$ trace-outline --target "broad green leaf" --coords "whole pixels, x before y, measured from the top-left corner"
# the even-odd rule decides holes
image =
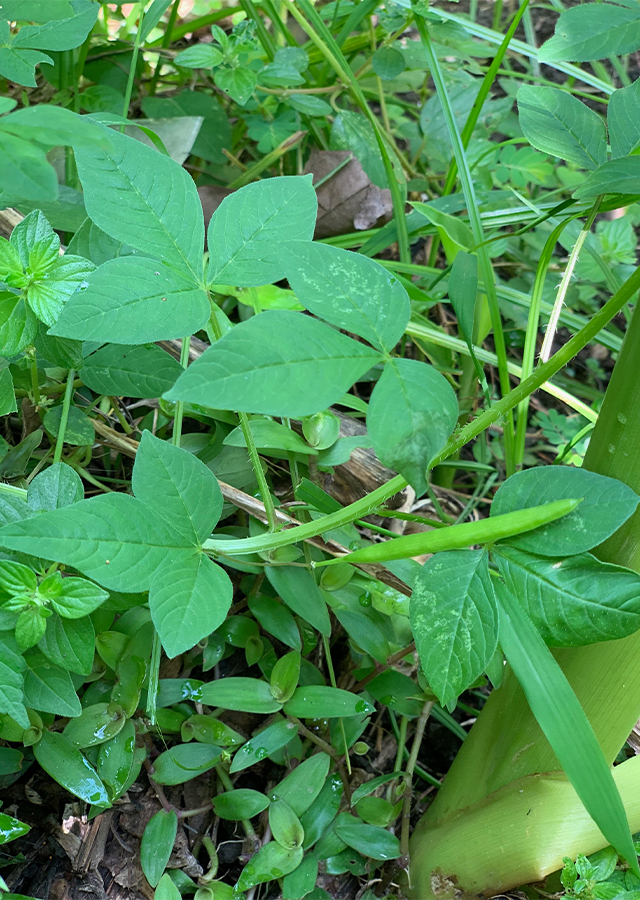
[[[43,368],[56,366],[65,369],[81,369],[85,363],[82,353],[82,343],[71,339],[59,338],[48,334],[46,325],[40,320],[37,330],[34,345],[38,354],[45,364]]]
[[[209,304],[205,292],[181,272],[176,272],[159,262],[149,259],[129,256],[107,261],[86,278],[86,283],[68,302],[51,333],[65,337],[88,340],[108,341],[123,344],[132,344],[183,337],[204,327],[209,317]]]
[[[312,893],[317,883],[318,878],[319,864],[317,857],[312,853],[307,853],[297,868],[283,879],[282,886],[282,897],[286,900],[290,898],[300,898]]]
[[[13,46],[23,48],[35,48],[56,51],[73,49],[80,46],[88,35],[96,21],[98,12],[95,3],[90,0],[71,0],[70,4],[74,13],[68,18],[62,19],[55,18],[47,21],[40,25],[22,27],[14,39]]]
[[[633,151],[640,140],[640,78],[627,87],[614,91],[609,100],[607,111],[607,123],[611,148],[611,154],[613,158],[626,156]]]
[[[300,677],[301,661],[301,652],[293,649],[278,659],[271,671],[270,681],[272,694],[276,700],[282,703],[286,702],[292,695],[298,685]]]
[[[40,584],[39,593],[54,609],[61,617],[69,619],[78,619],[88,615],[100,606],[108,598],[109,594],[96,585],[84,579],[76,577],[67,577],[63,579],[58,571],[46,577]]]
[[[34,314],[20,295],[7,292],[0,292],[0,345],[3,349],[3,354],[9,358],[16,355],[34,341],[37,328],[37,320]]]
[[[25,657],[27,665],[24,674],[24,701],[26,706],[41,711],[69,717],[79,716],[82,710],[76,691],[68,671],[53,664],[39,650],[30,650]]]
[[[11,134],[0,132],[0,188],[14,196],[35,201],[56,199],[58,195],[58,184],[55,171],[48,162],[44,151],[33,144]],[[7,52],[0,47],[0,75],[6,75],[7,67],[4,63],[3,53]],[[23,50],[22,54],[31,53],[42,61],[45,55]],[[10,80],[21,82],[15,77]]]
[[[512,547],[497,545],[495,549],[499,569],[509,589],[526,611],[546,643],[552,646],[580,646],[597,642],[621,638],[640,629],[640,576],[631,570],[601,562],[590,554],[581,554],[564,560],[535,556]]]
[[[488,567],[488,555],[486,551],[464,550],[434,554],[422,567],[415,581],[411,605],[411,625],[422,668],[431,688],[443,706],[453,710],[459,695],[471,685],[484,671],[495,651],[498,637],[498,621],[495,596]]]
[[[35,593],[37,589],[37,579],[35,573],[27,566],[21,563],[9,560],[0,560],[0,588],[10,596],[21,596],[27,594]]]
[[[9,80],[28,87],[36,87],[35,72],[35,67],[39,64],[44,62],[53,65],[53,60],[49,55],[32,49],[14,48],[8,21],[0,21],[0,75]]]
[[[2,11],[9,21],[26,21],[40,24],[55,20],[69,18],[73,13],[73,8],[68,0],[3,0]]]
[[[269,809],[269,823],[273,837],[279,844],[289,850],[293,850],[301,847],[304,840],[304,832],[298,817],[285,800],[278,799],[271,802]]]
[[[318,243],[296,242],[283,246],[281,255],[287,279],[300,302],[315,315],[342,329],[357,334],[381,350],[392,350],[401,337],[410,317],[410,305],[407,293],[397,279],[374,260],[349,251]]]
[[[253,418],[249,422],[249,427],[257,449],[276,449],[284,451],[301,453],[307,455],[317,455],[318,451],[306,443],[304,439],[290,428],[268,419]],[[246,441],[241,427],[237,427],[224,440],[224,445],[238,447],[247,447]]]
[[[285,270],[280,258],[280,246],[288,241],[312,241],[317,211],[317,202],[311,176],[299,177],[288,176],[266,179],[246,186],[225,198],[213,215],[208,226],[207,240],[210,254],[208,277],[210,283],[228,283],[237,286],[256,286],[274,282],[285,277]]]
[[[108,149],[111,145],[110,135],[90,119],[62,107],[45,104],[37,104],[16,111],[0,118],[0,131],[12,133],[24,139],[30,139],[42,145],[58,146],[67,145],[76,147],[98,145]]]
[[[75,446],[91,446],[95,441],[95,432],[90,420],[85,413],[73,405],[69,410],[64,435],[64,443]],[[43,425],[46,430],[54,439],[59,435],[63,408],[60,404],[46,411],[43,421]]]
[[[586,200],[596,197],[601,194],[640,194],[640,156],[633,155],[628,157],[613,159],[605,163],[587,177],[586,181],[573,193],[576,198]]]
[[[555,557],[570,556],[592,549],[612,535],[635,511],[640,500],[637,494],[621,481],[579,468],[554,466],[527,469],[512,476],[506,480],[495,495],[490,514],[496,516],[566,498],[585,498],[574,510],[562,518],[527,533],[509,539],[509,544],[531,553]]]
[[[35,450],[39,447],[43,437],[43,429],[38,429],[32,432],[15,446],[11,448],[0,462],[0,476],[6,478],[13,478],[24,475],[29,461]],[[16,502],[18,498],[12,497],[10,502],[16,512],[28,505],[24,501]],[[4,497],[1,501],[6,502],[10,498]]]
[[[154,893],[154,900],[181,900],[181,894],[179,889],[174,882],[168,872],[161,877]]]
[[[193,556],[194,549],[185,548],[183,539],[168,529],[163,520],[151,515],[147,505],[132,497],[118,492],[85,500],[70,507],[43,513],[27,521],[13,523],[0,530],[0,546],[71,565],[109,589],[133,592],[148,590],[151,577],[171,552],[176,562],[184,556]]]
[[[77,472],[65,463],[54,463],[42,472],[38,473],[29,486],[27,501],[31,509],[60,509],[64,506],[69,506],[73,503],[77,503],[84,498],[84,488],[80,477]]]
[[[237,789],[219,794],[213,798],[214,810],[217,816],[224,819],[237,821],[252,818],[268,807],[270,802],[269,798],[262,793],[251,789]]]
[[[285,800],[297,816],[301,816],[306,812],[319,795],[325,783],[329,770],[331,759],[327,754],[320,751],[301,763],[272,790],[272,799]]]
[[[214,96],[200,92],[184,90],[178,94],[168,97],[146,97],[142,102],[143,111],[149,118],[171,118],[189,116],[201,116],[203,120],[200,130],[191,150],[192,154],[213,163],[221,165],[227,163],[227,158],[221,150],[232,147],[231,124],[223,108]]]
[[[313,845],[325,831],[334,819],[340,806],[343,792],[343,786],[339,775],[336,773],[329,776],[317,797],[308,809],[301,817],[301,823],[305,832],[304,848],[308,848]]]
[[[223,54],[215,47],[211,44],[200,43],[186,49],[178,54],[174,60],[175,64],[184,68],[213,68],[219,65],[223,60]]]
[[[183,721],[180,730],[183,741],[194,739],[203,743],[209,743],[216,746],[236,748],[244,743],[244,737],[221,722],[213,715],[200,715],[196,714]]]
[[[238,887],[240,891],[246,891],[259,884],[271,881],[282,877],[295,870],[302,861],[304,853],[301,848],[290,850],[286,849],[275,841],[270,841],[259,849],[243,870],[238,881]]]
[[[562,61],[581,62],[622,55],[634,51],[640,47],[640,13],[633,4],[617,5],[607,2],[582,4],[578,7],[564,11],[556,22],[555,33],[538,51],[538,60],[543,63],[550,63]]]
[[[109,799],[105,787],[93,768],[86,759],[63,735],[53,732],[45,731],[41,740],[33,747],[36,760],[49,775],[67,790],[94,806],[105,807],[109,806]]]
[[[248,605],[250,610],[265,631],[286,645],[296,650],[301,649],[300,633],[294,618],[284,605],[270,597],[261,595],[256,597],[248,597]]]
[[[84,706],[80,715],[70,720],[63,730],[64,735],[77,749],[83,749],[101,744],[117,735],[124,726],[126,719],[123,708],[116,702],[101,702]]]
[[[424,697],[414,681],[406,675],[393,669],[389,668],[374,677],[367,685],[367,692],[375,699],[402,715],[413,717],[420,715],[424,704]]]
[[[378,860],[386,860],[398,858],[401,854],[399,839],[383,828],[365,824],[337,824],[335,828],[336,834],[349,846],[366,856]]]
[[[403,475],[421,496],[427,488],[426,473],[430,461],[444,445],[455,427],[458,416],[458,406],[455,394],[446,379],[430,365],[414,360],[395,358],[386,362],[383,372],[372,393],[367,416],[367,427],[375,450],[381,462]]]
[[[284,706],[284,714],[304,718],[327,718],[346,717],[372,713],[375,708],[368,702],[357,695],[348,691],[323,685],[307,685],[296,690],[291,698]]]
[[[471,251],[475,245],[472,231],[467,224],[458,217],[445,212],[433,204],[418,202],[413,202],[411,205],[431,222],[435,225],[445,248],[448,260],[452,261],[460,250]]]
[[[152,887],[156,886],[163,874],[172,852],[177,833],[178,818],[175,810],[168,810],[161,809],[151,818],[145,828],[142,838],[140,850],[140,862],[145,876]]]
[[[68,248],[69,252],[83,257],[93,262],[95,266],[100,266],[107,261],[126,254],[123,250],[130,252],[129,248],[125,248],[121,241],[114,239],[99,228],[89,218],[85,218],[69,243]]]
[[[153,777],[157,783],[165,785],[181,784],[192,779],[215,766],[222,753],[222,749],[216,746],[199,743],[190,743],[178,745],[161,753],[154,761],[153,766],[154,770]]]
[[[475,309],[478,286],[477,257],[460,250],[455,257],[449,278],[448,288],[449,298],[457,319],[460,333],[463,338],[469,345],[473,344]]]
[[[113,150],[106,152],[97,148],[77,148],[75,155],[79,176],[83,185],[85,206],[89,217],[107,234],[174,267],[185,279],[200,282],[202,275],[202,255],[204,239],[204,229],[202,209],[193,180],[184,169],[171,159],[125,135],[111,131]]]
[[[256,74],[253,70],[243,66],[239,66],[232,68],[216,69],[214,76],[214,81],[217,87],[226,93],[240,106],[245,106],[252,95],[257,83],[257,78]]]
[[[164,397],[170,400],[185,400],[215,408],[298,418],[326,409],[340,398],[354,382],[379,360],[379,354],[310,317],[290,311],[268,311],[239,324],[212,346],[181,375],[172,389]]]
[[[319,97],[312,95],[307,95],[298,93],[294,93],[288,96],[289,105],[298,112],[311,116],[325,116],[331,114],[331,106]]]
[[[372,67],[374,72],[384,81],[388,81],[392,80],[401,74],[407,65],[403,54],[399,49],[392,47],[381,47],[372,55]]]
[[[399,772],[393,772],[385,775],[377,776],[361,785],[352,792],[352,804],[356,804],[362,799],[370,795],[378,788],[386,784],[399,778],[401,773]]]
[[[331,625],[325,599],[310,572],[303,568],[283,566],[267,567],[265,571],[269,581],[287,606],[295,613],[327,637],[331,635]]]
[[[26,650],[35,646],[44,634],[46,629],[46,611],[32,606],[26,606],[19,614],[15,626],[15,635],[18,645],[22,650]]]
[[[561,669],[527,615],[507,589],[498,584],[497,589],[499,612],[500,644],[526,696],[532,711],[562,767],[587,811],[603,834],[606,841],[611,844],[635,871],[637,867],[637,858],[629,829],[625,810],[610,770],[591,726],[575,694]]]
[[[171,388],[183,368],[171,355],[154,344],[135,346],[109,344],[87,357],[82,373],[83,382],[96,393],[117,396],[155,398]]]
[[[86,676],[91,674],[95,650],[95,634],[93,625],[89,616],[78,619],[64,619],[55,613],[46,620],[46,632],[38,644],[40,650],[54,664],[77,674]]]
[[[525,136],[531,145],[539,150],[589,169],[595,169],[607,160],[607,146],[605,125],[601,117],[579,100],[562,90],[544,86],[523,85],[518,92],[517,98],[520,124]]]
[[[135,755],[135,724],[129,719],[125,723],[121,731],[114,737],[100,746],[98,755],[97,770],[102,781],[108,786],[113,797],[119,796],[123,790],[130,776],[131,771],[134,765]]]
[[[235,753],[230,769],[231,773],[237,772],[254,765],[288,744],[297,733],[297,726],[293,723],[286,720],[276,722],[255,734],[241,747]]]
[[[151,580],[149,603],[154,624],[157,629],[167,656],[171,658],[190,649],[202,639],[212,633],[225,619],[232,601],[233,586],[226,572],[202,553],[195,553],[190,556],[184,555],[178,560],[169,558],[159,565]]]
[[[27,289],[27,300],[34,313],[41,321],[50,326],[55,324],[68,300],[80,287],[81,291],[87,283],[88,278],[94,270],[93,264],[79,257],[64,255],[58,259],[41,277],[36,279]]]
[[[259,679],[240,677],[228,677],[213,681],[203,685],[200,691],[202,702],[206,705],[239,711],[266,714],[279,711],[282,705],[273,698],[268,683]]]
[[[330,145],[332,150],[350,150],[359,161],[366,174],[372,182],[380,188],[388,188],[386,172],[372,126],[362,113],[352,112],[343,109],[335,119],[331,130]]]
[[[7,365],[5,368],[0,369],[0,416],[5,416],[13,412],[17,412],[17,406],[13,380],[10,369]]]
[[[24,728],[29,728],[30,722],[25,707],[23,696],[24,684],[23,674],[26,664],[12,632],[0,632],[0,713],[7,713],[20,725]]]
[[[384,664],[391,653],[388,641],[381,627],[363,613],[356,610],[346,609],[337,609],[333,611],[336,617],[356,646],[379,662]]]

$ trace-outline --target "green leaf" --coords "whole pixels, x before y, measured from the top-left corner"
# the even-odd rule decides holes
[[[296,242],[284,246],[280,252],[287,279],[299,301],[315,315],[342,329],[359,335],[381,350],[391,350],[401,338],[410,317],[410,302],[405,289],[395,277],[375,261],[361,255],[324,244]]]
[[[607,123],[611,148],[611,153],[613,158],[626,156],[634,150],[640,140],[640,78],[627,87],[614,91],[609,100],[607,111]]]
[[[618,194],[640,194],[640,156],[633,155],[628,157],[613,159],[600,166],[595,172],[591,173],[583,184],[574,192],[574,196],[579,199],[589,200],[603,194],[613,193]]]
[[[97,226],[111,236],[174,267],[185,279],[200,282],[202,275],[202,257],[204,234],[202,207],[193,181],[186,171],[174,161],[136,140],[112,131],[113,150],[105,152],[96,147],[77,149],[75,155],[79,176],[84,188],[84,199],[87,213]],[[126,204],[121,201],[127,196]]]
[[[134,765],[136,752],[135,743],[135,724],[129,719],[124,724],[121,730],[111,739],[100,746],[98,755],[97,770],[101,779],[109,788],[113,799],[121,794],[129,778]]]
[[[44,634],[46,629],[46,611],[36,607],[28,606],[19,613],[15,626],[15,636],[19,647],[23,650],[28,649],[36,645]]]
[[[185,90],[178,94],[170,97],[146,97],[141,103],[145,115],[151,118],[171,118],[189,116],[198,116],[203,118],[202,125],[191,150],[192,155],[202,158],[210,162],[221,165],[227,163],[227,158],[221,150],[232,147],[231,125],[223,108],[214,96],[200,92]]]
[[[256,734],[240,748],[236,752],[230,768],[231,773],[239,772],[259,762],[288,744],[297,733],[297,729],[294,723],[285,720],[276,722]]]
[[[105,233],[88,218],[85,218],[68,245],[68,251],[92,261],[96,266],[100,266],[105,262],[123,254],[123,244]]]
[[[556,23],[554,36],[545,42],[538,52],[539,61],[545,63],[564,61],[578,62],[603,59],[612,56],[617,56],[632,52],[640,47],[640,12],[632,5],[618,5],[609,2],[585,4],[563,12]]]
[[[171,355],[153,343],[133,347],[115,344],[109,344],[87,358],[82,374],[83,382],[96,393],[117,396],[155,398],[172,387],[183,368]]]
[[[383,828],[365,824],[337,824],[334,831],[346,844],[367,857],[379,860],[386,860],[398,858],[401,854],[399,839]]]
[[[81,369],[84,364],[82,352],[82,342],[70,339],[58,338],[48,334],[46,325],[40,320],[34,342],[37,353],[45,363],[65,369]]]
[[[123,708],[115,702],[102,702],[85,706],[79,716],[70,720],[62,732],[69,742],[79,749],[96,746],[113,738],[124,726],[126,719]]]
[[[214,68],[220,64],[224,58],[222,53],[215,47],[211,44],[200,43],[186,49],[178,54],[174,60],[175,64],[184,68]]]
[[[207,238],[210,255],[208,278],[209,283],[227,283],[238,286],[256,286],[274,282],[285,277],[285,269],[280,259],[280,248],[286,241],[312,241],[317,211],[317,202],[311,176],[289,177],[272,178],[250,184],[225,198],[213,215],[209,224]]]
[[[155,260],[128,256],[107,261],[88,277],[85,284],[68,302],[51,333],[65,337],[130,344],[183,337],[204,327],[209,317],[209,304],[205,292],[180,272],[175,272]]]
[[[373,70],[378,77],[384,81],[391,81],[402,73],[406,66],[405,58],[402,52],[396,48],[392,47],[380,47],[373,55],[371,60]]]
[[[286,702],[292,695],[298,685],[300,676],[301,660],[301,654],[299,650],[293,650],[279,658],[273,667],[270,678],[271,687],[271,691],[275,699],[282,703]]]
[[[486,551],[466,550],[434,554],[424,565],[415,580],[411,606],[411,625],[422,668],[431,688],[443,706],[453,709],[459,695],[471,685],[484,671],[495,651],[498,637],[498,627],[496,602],[488,567],[488,555]]]
[[[62,618],[55,613],[46,620],[46,632],[37,645],[43,654],[54,664],[77,674],[88,676],[92,671],[95,649],[94,643],[95,639],[94,627],[89,617],[71,620]]]
[[[84,490],[81,478],[72,467],[64,463],[55,463],[36,475],[29,485],[27,498],[29,507],[34,510],[51,510],[68,506],[80,501],[84,498]]]
[[[37,324],[37,319],[22,297],[13,293],[5,292],[0,292],[0,344],[6,357],[10,358],[18,354],[27,346],[33,343],[36,334]]]
[[[93,264],[78,257],[68,255],[58,258],[55,262],[42,277],[30,284],[27,290],[27,301],[32,310],[41,321],[50,326],[55,324],[69,298],[79,289],[84,289],[87,279],[94,270]]]
[[[209,743],[217,746],[234,748],[243,744],[244,740],[243,736],[221,722],[213,715],[200,715],[196,714],[183,721],[180,729],[182,738],[185,742],[191,738],[203,743]]]
[[[0,188],[14,196],[33,201],[54,200],[58,197],[58,184],[55,171],[48,162],[44,151],[34,145],[11,134],[0,132]],[[5,50],[0,47],[0,75],[6,75],[7,68],[4,57]],[[31,54],[39,59],[35,61],[50,61],[48,57],[32,51],[22,51],[22,55]],[[17,78],[12,77],[11,80],[21,83]]]
[[[301,823],[305,832],[305,838],[304,845],[305,849],[313,845],[326,830],[334,819],[340,806],[343,792],[343,786],[339,775],[335,773],[327,778],[320,792],[309,808],[301,817]]]
[[[82,44],[95,24],[98,12],[95,4],[89,0],[70,0],[73,13],[69,18],[61,19],[53,18],[40,25],[22,27],[14,39],[13,45],[17,47],[23,47],[57,51],[74,49]]]
[[[287,606],[295,613],[327,637],[331,635],[331,625],[325,599],[310,572],[303,568],[280,566],[276,567],[267,567],[265,571],[269,581]]]
[[[270,801],[268,797],[257,791],[249,789],[238,789],[219,794],[213,798],[214,812],[221,818],[228,820],[240,820],[253,818],[269,806]]]
[[[71,17],[73,13],[73,8],[68,0],[4,0],[1,8],[9,21],[27,21],[39,24],[59,19],[63,19]]]
[[[145,42],[151,32],[158,24],[171,3],[171,0],[153,0],[153,2],[146,12],[144,18],[140,36],[141,43]]]
[[[346,717],[371,713],[376,708],[357,695],[345,690],[321,685],[307,685],[296,690],[291,698],[284,706],[284,714],[304,718],[327,718]]]
[[[597,546],[613,534],[635,511],[640,500],[637,494],[621,481],[579,468],[554,466],[531,468],[518,473],[506,480],[495,495],[490,514],[496,516],[562,499],[585,498],[574,510],[562,518],[527,533],[509,539],[509,544],[531,553],[555,557],[576,555]]]
[[[272,798],[286,801],[297,816],[302,816],[314,802],[322,790],[329,771],[331,760],[327,754],[320,751],[301,763],[272,790]]]
[[[95,432],[90,420],[87,415],[75,406],[70,406],[64,436],[64,442],[69,445],[80,446],[92,446],[95,441]],[[43,419],[43,425],[47,432],[55,439],[59,434],[63,408],[61,404],[48,410]]]
[[[35,72],[35,67],[42,62],[53,65],[53,59],[46,54],[35,50],[15,48],[8,43],[11,39],[8,22],[0,22],[0,75],[9,80],[28,87],[36,87]]]
[[[0,369],[0,416],[4,416],[17,411],[17,406],[13,381],[10,369],[7,365],[5,368]]]
[[[458,252],[452,265],[448,286],[449,298],[457,319],[460,334],[469,345],[473,344],[473,338],[476,298],[478,289],[477,257],[465,252]]]
[[[289,850],[293,850],[301,847],[304,840],[304,832],[298,817],[288,804],[283,799],[273,800],[269,808],[269,823],[273,837],[279,844]]]
[[[170,400],[186,400],[215,408],[298,418],[326,409],[340,398],[357,379],[379,360],[378,354],[318,321],[299,313],[284,311],[268,311],[237,325],[212,346],[181,375],[175,385],[164,397]]]
[[[411,205],[431,222],[435,225],[445,248],[448,260],[453,259],[460,250],[471,251],[476,243],[471,230],[467,224],[459,218],[443,211],[431,203],[413,202]]]
[[[26,664],[17,644],[14,635],[9,632],[0,632],[0,713],[7,713],[20,725],[24,728],[29,728],[30,722],[25,707],[23,698],[24,682],[23,674]]]
[[[536,556],[508,546],[497,545],[495,549],[499,568],[507,585],[534,623],[545,642],[551,646],[581,646],[596,642],[621,638],[640,629],[640,576],[628,569],[601,562],[590,554],[583,554],[563,560]]]
[[[23,108],[0,118],[0,131],[12,133],[24,139],[30,139],[42,145],[56,146],[67,145],[75,147],[100,145],[107,149],[111,146],[110,136],[92,120],[62,107],[45,104],[39,104]]]
[[[291,107],[300,113],[311,116],[322,116],[331,115],[332,108],[328,103],[317,96],[293,93],[288,98],[288,102]]]
[[[372,126],[362,113],[352,112],[341,110],[339,115],[335,119],[331,130],[330,145],[332,150],[350,150],[356,156],[369,179],[377,186],[381,188],[388,188],[386,172]]]
[[[388,669],[375,676],[367,685],[367,692],[375,699],[402,715],[413,717],[420,715],[424,704],[424,699],[419,689],[412,679],[406,675],[393,669]]]
[[[30,831],[30,826],[5,813],[0,813],[0,844],[4,844],[23,836]]]
[[[257,83],[257,77],[255,72],[251,69],[242,66],[238,66],[234,68],[217,69],[214,75],[214,81],[217,87],[226,93],[241,107],[245,106],[252,95]]]
[[[307,455],[317,455],[318,451],[305,442],[301,436],[294,432],[290,428],[268,419],[253,418],[249,422],[249,427],[257,449],[273,449],[301,453]],[[237,427],[224,440],[224,444],[228,446],[241,447],[247,446],[242,427]]]
[[[518,92],[517,98],[520,124],[525,136],[531,145],[541,151],[561,158],[588,169],[595,169],[606,161],[607,155],[606,129],[602,118],[583,103],[568,93],[559,89],[541,86],[523,85]]]
[[[271,841],[259,849],[243,870],[238,881],[238,887],[240,891],[246,891],[258,884],[267,882],[280,878],[296,869],[302,861],[304,853],[301,848],[287,850],[275,841]]]
[[[45,731],[41,739],[33,748],[36,760],[49,775],[63,787],[86,802],[99,807],[109,807],[109,799],[104,785],[85,757],[61,734]]]
[[[202,702],[207,705],[238,711],[265,714],[277,712],[281,709],[281,705],[273,697],[268,683],[259,679],[239,677],[229,677],[213,681],[203,685],[200,692]]]
[[[232,602],[233,586],[226,572],[201,552],[190,556],[181,556],[179,560],[168,558],[160,564],[152,577],[149,602],[154,624],[159,634],[167,656],[171,658],[190,649],[220,626],[227,614]]]
[[[181,900],[181,894],[179,889],[174,882],[168,872],[161,877],[154,893],[154,900]]]
[[[458,416],[458,406],[455,394],[444,376],[426,364],[415,360],[391,359],[386,362],[383,372],[371,395],[367,417],[367,426],[375,450],[381,462],[403,475],[421,496],[427,488],[426,476],[427,468],[431,460],[445,444],[456,424]]]
[[[163,874],[172,852],[177,833],[178,818],[175,810],[168,810],[161,809],[151,818],[145,828],[142,838],[140,850],[140,862],[145,876],[152,887],[156,887]]]
[[[379,662],[384,664],[391,653],[388,640],[380,627],[365,614],[356,610],[346,609],[335,609],[334,614],[355,645]]]
[[[248,606],[251,612],[265,631],[286,645],[296,650],[301,649],[300,633],[294,618],[284,605],[269,596],[248,597]]]
[[[524,611],[516,600],[504,586],[498,584],[497,591],[500,620],[500,642],[509,663],[522,687],[534,715],[551,746],[559,762],[589,814],[608,842],[623,856],[635,871],[637,867],[637,859],[627,821],[626,813],[610,770],[591,726],[576,696],[562,671]]]
[[[48,712],[56,715],[74,717],[80,715],[82,709],[72,681],[69,672],[53,664],[39,650],[30,650],[25,657],[27,665],[24,675],[24,703],[29,707],[44,712]]]
[[[42,597],[47,600],[58,614],[67,619],[78,619],[88,615],[100,606],[108,598],[109,594],[96,585],[84,579],[76,577],[67,577],[62,579],[58,571],[43,580],[40,585],[39,592]]]
[[[153,762],[153,778],[157,783],[169,785],[181,784],[194,778],[216,765],[222,753],[222,749],[212,745],[197,743],[189,743],[176,746],[162,753]]]
[[[0,588],[11,596],[19,596],[34,593],[37,589],[37,581],[35,573],[27,566],[20,563],[9,560],[0,560]]]

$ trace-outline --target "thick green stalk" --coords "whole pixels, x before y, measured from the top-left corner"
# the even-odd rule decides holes
[[[499,827],[501,803],[507,809],[516,802],[521,780],[534,776],[538,784],[545,781],[538,774],[558,772],[559,764],[533,716],[513,674],[507,670],[502,688],[492,694],[454,763],[436,800],[419,826],[412,850],[419,865],[430,845],[428,865],[435,869],[449,866],[448,860],[465,855],[467,828],[476,808],[491,807],[494,826]],[[612,764],[640,714],[640,631],[626,638],[573,649],[558,650],[554,653],[593,727],[607,761]],[[585,468],[619,479],[640,494],[640,381],[636,376],[640,361],[640,314],[636,306],[585,460]],[[585,840],[582,825],[574,832],[572,816],[539,795],[534,813],[547,823],[559,823],[554,843],[520,829],[521,849],[512,848],[513,859],[505,859],[502,848],[488,863],[494,871],[511,872],[498,889],[502,890],[532,879],[527,864],[539,857],[537,878],[554,870],[575,843],[577,852],[593,851],[603,844]],[[600,558],[640,571],[640,513],[636,513],[619,531],[596,551]],[[441,844],[443,856],[433,851],[434,835],[446,833],[446,842]],[[485,846],[493,846],[491,832],[504,848],[504,831],[488,832],[482,829],[489,841]],[[457,871],[465,888],[473,879],[465,865],[466,876]],[[632,798],[622,793],[625,804]],[[633,791],[638,795],[636,776]],[[491,881],[485,887],[497,887]]]

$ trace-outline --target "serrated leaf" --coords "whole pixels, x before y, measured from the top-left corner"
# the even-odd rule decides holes
[[[582,102],[561,89],[540,86],[524,85],[518,91],[517,99],[520,124],[527,140],[536,149],[572,162],[587,169],[595,169],[607,160],[607,146],[605,125],[601,117]]]
[[[458,405],[455,393],[444,377],[431,366],[415,360],[396,358],[386,361],[383,373],[372,392],[367,417],[367,427],[375,450],[381,462],[403,475],[420,496],[427,489],[426,474],[429,462],[444,445],[455,427],[458,416]]]
[[[214,74],[214,81],[217,87],[226,93],[240,106],[245,106],[252,95],[257,83],[257,78],[256,74],[253,70],[243,66],[238,66],[234,68],[217,69]]]
[[[154,260],[129,256],[107,261],[85,279],[85,284],[68,302],[50,333],[78,339],[108,341],[116,343],[132,344],[183,337],[201,329],[206,324],[210,311],[206,293],[191,280]]]
[[[574,555],[592,549],[612,535],[636,511],[640,498],[634,491],[622,482],[584,469],[565,466],[544,466],[530,469],[517,473],[505,481],[496,494],[491,509],[491,517],[563,499],[584,498],[575,510],[562,518],[527,533],[509,539],[509,544],[532,553],[555,557]]]
[[[27,665],[24,674],[24,701],[26,706],[40,711],[52,713],[56,715],[74,717],[80,715],[82,709],[72,681],[68,672],[60,667],[53,664],[39,650],[30,650],[25,657]]]
[[[83,184],[85,207],[90,218],[107,234],[174,267],[188,280],[199,282],[202,276],[202,255],[204,239],[204,226],[202,209],[193,180],[184,169],[171,159],[125,135],[111,131],[112,151],[105,151],[98,148],[78,148],[75,155],[80,179]],[[121,201],[125,195],[127,199],[126,204]]]
[[[236,326],[189,367],[165,396],[169,400],[185,400],[216,408],[299,418],[325,409],[340,398],[357,379],[380,359],[379,354],[332,329],[320,322],[298,313],[286,311],[267,311]]]
[[[488,567],[487,551],[462,550],[434,554],[422,567],[415,580],[411,606],[411,625],[422,668],[433,691],[444,706],[452,710],[460,693],[469,687],[485,669],[496,649],[498,634],[498,622],[496,602]]]
[[[208,229],[207,239],[210,255],[208,278],[209,283],[221,283],[244,287],[268,284],[282,279],[286,273],[279,254],[281,244],[291,241],[312,241],[317,211],[317,202],[311,176],[299,177],[277,177],[253,183],[226,197],[212,216]]]
[[[410,312],[409,298],[404,288],[396,278],[375,261],[355,253],[319,243],[296,242],[282,247],[281,255],[287,278],[300,303],[313,313],[340,328],[359,335],[381,350],[392,350],[401,337],[409,320]]]
[[[565,61],[578,62],[603,59],[612,56],[617,56],[632,52],[640,47],[640,12],[633,7],[616,5],[608,2],[585,4],[563,12],[556,23],[554,36],[545,42],[538,52],[539,62],[546,63]]]

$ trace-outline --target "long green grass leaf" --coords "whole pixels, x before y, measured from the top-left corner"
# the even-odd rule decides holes
[[[640,876],[637,858],[623,803],[610,770],[591,725],[568,681],[531,621],[517,601],[502,583],[496,584],[500,623],[500,643],[507,659],[523,689],[533,713],[549,742],[558,760],[589,814],[600,829],[605,838],[629,864],[636,874]]]

